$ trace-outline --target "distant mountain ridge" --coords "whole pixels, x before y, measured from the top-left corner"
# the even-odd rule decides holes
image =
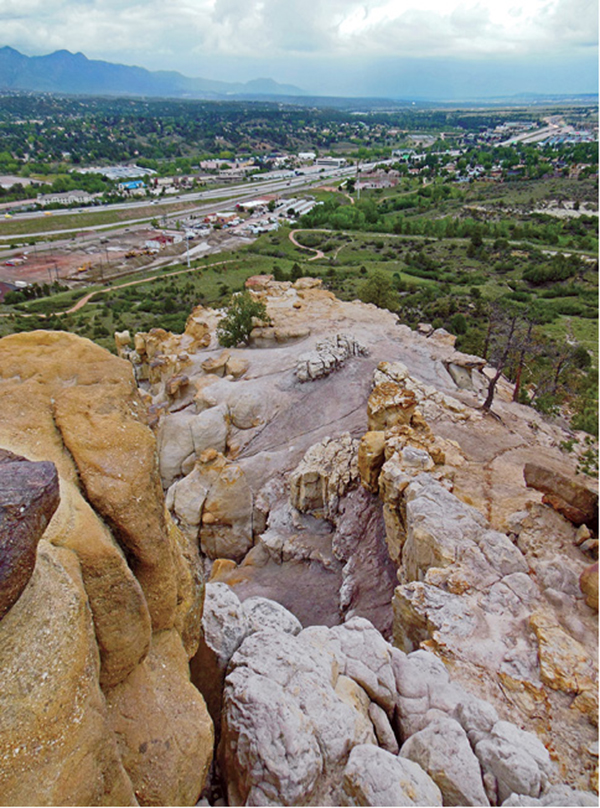
[[[185,76],[175,71],[150,71],[144,68],[88,59],[82,52],[74,54],[66,50],[60,50],[48,55],[29,57],[8,46],[0,48],[0,90],[21,90],[72,94],[144,96],[207,99],[223,99],[235,97],[252,97],[303,96],[304,91],[293,85],[280,84],[269,78],[262,78],[243,83],[233,83]]]

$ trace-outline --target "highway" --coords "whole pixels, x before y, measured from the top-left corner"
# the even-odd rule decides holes
[[[52,217],[70,216],[105,211],[147,209],[150,204],[156,204],[156,212],[151,216],[108,224],[86,225],[85,229],[102,230],[121,229],[125,226],[140,224],[159,217],[176,218],[195,212],[201,213],[216,212],[241,202],[273,193],[306,191],[332,180],[339,181],[355,174],[356,169],[355,165],[343,168],[320,171],[308,171],[303,175],[285,176],[279,179],[257,179],[236,185],[189,193],[153,201],[146,199],[84,208],[53,210]],[[81,226],[72,228],[57,228],[27,233],[0,235],[0,241],[14,241],[53,235],[75,233],[81,231]],[[46,219],[50,220],[42,210],[11,214],[14,221]],[[175,202],[193,202],[200,203],[195,208],[182,211],[165,212],[161,206]],[[360,169],[367,170],[372,166],[364,165]],[[3,224],[0,219],[0,231]]]

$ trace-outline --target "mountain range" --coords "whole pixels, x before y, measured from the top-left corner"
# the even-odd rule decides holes
[[[293,96],[303,96],[304,91],[293,85],[280,84],[269,78],[262,78],[242,83],[233,83],[185,76],[175,71],[150,71],[144,68],[88,59],[84,54],[62,50],[46,55],[29,57],[6,45],[0,49],[0,91],[17,90],[88,95],[113,95],[217,99]]]

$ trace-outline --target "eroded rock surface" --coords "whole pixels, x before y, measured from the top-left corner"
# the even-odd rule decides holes
[[[3,766],[0,781],[0,801],[9,804],[153,804],[194,804],[200,793],[212,755],[212,726],[202,697],[189,681],[188,660],[198,646],[203,589],[199,560],[166,512],[157,466],[155,439],[145,422],[145,412],[129,364],[86,340],[61,332],[31,332],[0,340],[0,445],[34,462],[16,464],[51,471],[54,463],[60,485],[60,502],[41,539],[34,571],[22,594],[0,622]],[[28,481],[20,477],[18,469],[11,478],[25,494]],[[47,473],[53,508],[57,480]],[[153,755],[161,747],[162,765]]]

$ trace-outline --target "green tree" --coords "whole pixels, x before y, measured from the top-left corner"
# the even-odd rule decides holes
[[[226,347],[234,347],[242,343],[247,344],[253,325],[253,318],[259,319],[264,322],[270,322],[265,305],[262,301],[255,300],[247,290],[233,295],[228,306],[227,313],[217,328],[217,334],[220,344]]]
[[[359,292],[359,296],[362,301],[366,303],[372,303],[381,308],[386,308],[392,310],[397,309],[397,294],[394,289],[391,278],[385,273],[379,270],[375,270],[370,277],[365,280],[360,286]]]

